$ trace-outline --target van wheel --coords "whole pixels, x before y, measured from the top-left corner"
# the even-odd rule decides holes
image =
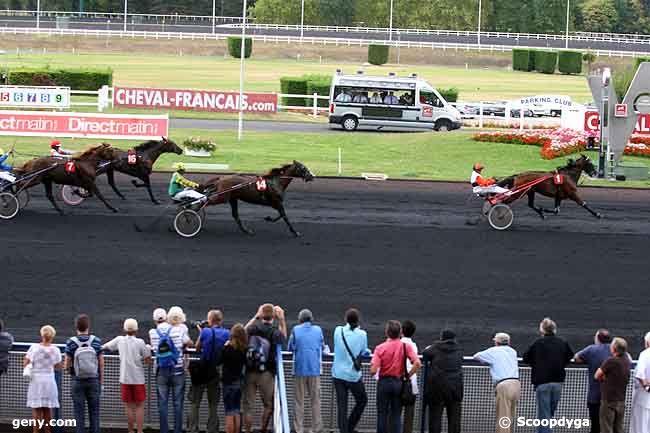
[[[441,119],[436,122],[436,128],[435,128],[437,131],[446,132],[451,130],[451,123],[449,120],[445,119]]]
[[[358,121],[356,117],[351,115],[348,115],[343,118],[342,122],[342,126],[345,131],[353,131],[357,129],[358,125]]]

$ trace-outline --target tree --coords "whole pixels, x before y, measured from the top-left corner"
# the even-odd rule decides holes
[[[646,26],[646,12],[642,3],[640,0],[615,0],[615,7],[619,17],[617,24],[614,29],[615,32],[620,33],[640,33],[644,31]]]
[[[251,11],[257,22],[264,23],[286,24],[293,25],[300,24],[301,14],[301,0],[258,0],[254,7]],[[305,0],[305,24],[320,24],[316,0]]]
[[[323,21],[335,26],[349,26],[353,24],[355,12],[355,0],[318,0],[318,7],[319,13]]]
[[[589,0],[584,3],[582,10],[583,22],[583,30],[593,32],[612,32],[618,24],[619,20],[619,16],[614,3],[614,0]]]

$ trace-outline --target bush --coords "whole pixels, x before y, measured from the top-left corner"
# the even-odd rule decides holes
[[[230,55],[235,58],[241,58],[241,37],[228,37],[228,51]],[[253,41],[252,38],[247,37],[245,40],[245,50],[244,57],[247,58],[251,57]]]
[[[582,71],[582,65],[583,55],[581,52],[569,51],[560,51],[558,59],[558,66],[559,72],[567,74],[580,74]]]
[[[637,67],[629,67],[623,70],[615,71],[612,76],[612,81],[618,98],[618,102],[622,102],[633,80],[636,73]]]
[[[557,59],[558,57],[557,52],[547,51],[535,51],[535,70],[542,73],[548,74],[552,74],[555,72],[557,64]]]
[[[299,94],[303,95],[307,94],[307,86],[308,80],[303,77],[283,77],[280,79],[281,93],[286,94]],[[289,98],[283,97],[281,104],[285,106],[305,106],[306,100],[303,98]]]
[[[320,81],[307,81],[307,90],[306,94],[311,95],[316,92],[320,96],[329,96],[331,85],[331,78],[327,81],[322,80]],[[318,107],[328,107],[329,101],[324,99],[318,99]],[[305,106],[313,106],[313,98],[305,99]]]
[[[458,100],[459,90],[456,88],[451,88],[445,89],[443,88],[439,88],[438,91],[443,98],[448,102],[455,102]]]
[[[112,70],[108,69],[103,70],[99,69],[60,69],[38,68],[21,68],[9,70],[7,77],[7,84],[12,85],[35,86],[58,86],[69,87],[73,90],[87,90],[96,91],[105,85],[112,86]]]
[[[189,149],[194,150],[202,150],[212,152],[216,150],[216,144],[212,140],[208,139],[203,139],[199,137],[191,137],[183,141],[183,146]]]
[[[641,63],[646,62],[650,62],[650,58],[648,57],[638,57],[640,58],[636,58],[635,61],[636,69],[637,67],[637,70]]]
[[[513,70],[524,71],[528,72],[532,70],[531,65],[531,50],[519,49],[512,49],[512,66]]]
[[[368,45],[368,63],[375,65],[382,65],[388,63],[389,50],[389,46],[385,45]]]

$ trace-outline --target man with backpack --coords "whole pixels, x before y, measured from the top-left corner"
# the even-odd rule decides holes
[[[249,339],[246,357],[246,381],[243,401],[244,423],[246,433],[252,433],[252,415],[256,394],[259,388],[264,408],[261,424],[261,433],[266,432],[273,412],[275,378],[277,367],[275,356],[277,346],[283,344],[287,336],[287,330],[284,313],[281,307],[270,304],[261,305],[256,314],[245,326]],[[273,322],[277,319],[277,325]]]
[[[199,432],[199,412],[203,394],[207,391],[209,410],[206,431],[208,433],[219,433],[219,419],[217,413],[220,396],[220,373],[217,366],[220,362],[223,348],[230,337],[230,332],[222,327],[223,319],[223,313],[219,310],[212,310],[207,313],[207,327],[197,326],[199,334],[196,343],[196,349],[201,355],[199,360],[194,360],[190,362],[191,387],[188,396],[191,403],[191,408],[188,429],[191,433]]]
[[[182,433],[183,427],[183,409],[185,386],[185,376],[183,350],[187,347],[193,346],[193,342],[189,338],[186,326],[182,323],[184,318],[181,311],[170,309],[170,314],[166,313],[164,309],[159,308],[154,311],[153,318],[157,326],[149,331],[151,346],[155,354],[155,364],[157,391],[160,425],[160,433],[169,433],[168,411],[169,397],[171,393],[174,415],[174,433]]]
[[[75,319],[76,336],[70,338],[66,343],[64,369],[70,372],[72,378],[71,391],[76,425],[75,429],[76,433],[85,433],[85,416],[86,404],[88,409],[90,433],[100,433],[100,398],[104,364],[101,339],[90,333],[90,318],[85,314],[81,314]]]

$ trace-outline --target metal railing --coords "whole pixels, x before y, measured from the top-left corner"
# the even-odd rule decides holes
[[[464,368],[464,393],[462,419],[462,431],[466,433],[483,433],[495,430],[494,391],[488,368],[468,359]],[[0,376],[0,424],[9,424],[15,418],[31,418],[30,410],[25,406],[28,383],[22,376],[21,362],[26,351],[15,351],[10,353],[8,374]],[[566,377],[556,418],[589,419],[586,401],[588,369],[571,366],[566,369]],[[124,428],[126,419],[122,416],[119,386],[119,358],[114,355],[105,355],[105,376],[101,399],[101,426],[107,428]],[[283,433],[290,432],[289,418],[293,416],[294,388],[290,354],[284,353],[278,380],[280,393],[280,413],[276,412],[276,422],[281,419]],[[322,363],[321,408],[324,431],[337,431],[337,405],[334,387],[331,380],[331,357],[327,356]],[[368,404],[357,429],[364,432],[376,431],[377,414],[376,409],[376,380],[370,373],[370,367],[368,362],[363,364],[362,376],[368,395]],[[530,381],[530,367],[520,366],[520,375],[522,388],[516,416],[533,420],[536,416],[535,394]],[[145,408],[145,425],[155,429],[158,425],[158,415],[154,373],[151,367],[146,367],[147,397]],[[70,378],[68,374],[61,376],[61,408],[57,418],[64,419],[73,417],[72,401],[70,395]],[[419,427],[426,417],[421,395],[417,403],[414,425]],[[625,423],[629,423],[632,393],[631,382],[627,391]],[[200,413],[201,426],[207,419],[207,404],[203,404]],[[305,410],[305,426],[311,425],[310,401]],[[516,426],[515,433],[532,433],[532,428]],[[262,408],[259,404],[255,409],[254,420],[258,421]],[[557,428],[555,433],[572,432],[576,430]],[[423,374],[419,374],[419,388],[423,391]],[[219,416],[223,417],[223,409],[219,404]],[[188,401],[185,406],[186,415],[190,407]],[[186,379],[189,387],[189,374]]]

